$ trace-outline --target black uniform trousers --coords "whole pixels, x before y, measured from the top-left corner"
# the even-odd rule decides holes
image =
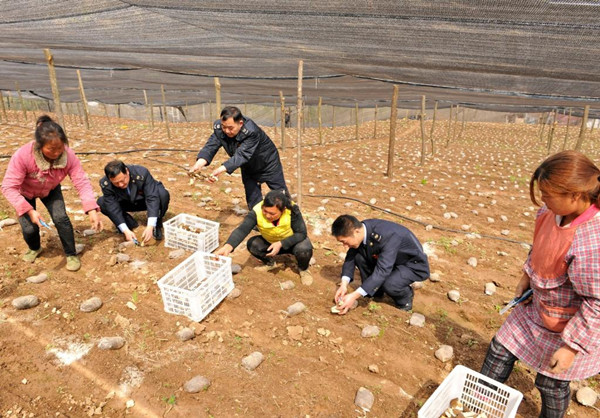
[[[162,227],[162,219],[167,212],[170,200],[170,195],[161,182],[157,186],[159,194],[160,205],[160,212],[157,221],[157,228]],[[145,200],[141,199],[132,203],[130,200],[120,200],[119,204],[124,216],[125,212],[132,212],[147,211]],[[106,204],[103,196],[101,196],[97,202],[101,209],[101,212],[108,217],[112,221],[114,225],[118,227],[118,221],[114,213],[107,212]],[[127,219],[126,215],[124,219]]]
[[[263,181],[257,181],[255,177],[246,173],[242,168],[242,179],[245,191],[247,205],[250,210],[258,203],[263,200],[261,188],[262,182],[266,183],[270,190],[284,190],[289,193],[287,188],[282,169],[272,175],[267,179]]]
[[[302,271],[308,269],[313,253],[313,247],[308,237],[288,249],[281,248],[278,254],[293,254],[297,261],[299,270]],[[256,235],[248,240],[247,247],[250,253],[255,257],[267,264],[273,264],[273,257],[267,257],[268,248],[271,244],[260,235]]]

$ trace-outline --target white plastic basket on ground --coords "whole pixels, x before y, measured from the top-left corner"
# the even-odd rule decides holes
[[[435,391],[418,412],[418,418],[440,418],[450,406],[450,401],[457,398],[462,402],[465,411],[470,411],[478,414],[483,413],[486,418],[514,418],[523,396],[520,392],[512,388],[461,365],[457,365]]]
[[[165,247],[172,248],[181,248],[186,250],[195,251],[211,252],[217,248],[219,244],[218,236],[219,228],[219,223],[187,214],[180,214],[164,222],[165,242]]]
[[[186,316],[192,320],[199,322],[215,308],[234,288],[231,270],[231,258],[219,256],[203,252],[196,252],[185,260],[160,279],[158,283],[166,312]]]

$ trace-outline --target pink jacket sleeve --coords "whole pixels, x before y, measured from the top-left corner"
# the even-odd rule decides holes
[[[67,156],[67,172],[77,190],[82,203],[83,209],[86,213],[91,210],[99,209],[91,184],[82,166],[80,161],[71,148],[66,148]]]
[[[26,162],[24,157],[25,147],[20,147],[10,159],[2,184],[2,192],[8,201],[15,209],[19,217],[24,215],[33,208],[25,199],[20,190],[26,175]]]

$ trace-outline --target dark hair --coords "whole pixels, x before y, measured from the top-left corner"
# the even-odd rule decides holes
[[[263,202],[263,206],[268,207],[276,207],[279,211],[283,212],[286,208],[292,210],[292,205],[291,200],[286,191],[282,190],[272,190],[265,195]]]
[[[347,237],[351,236],[354,230],[359,228],[363,225],[357,218],[351,215],[341,215],[332,223],[332,235],[335,237]]]
[[[583,199],[600,206],[599,196],[600,194],[600,170],[590,159],[580,152],[572,151],[562,151],[547,158],[535,171],[530,180],[530,198],[534,204],[539,205],[535,196],[535,182],[540,191],[556,194],[567,194],[581,193]]]
[[[229,106],[222,109],[220,116],[221,121],[225,121],[232,117],[235,122],[239,122],[241,119],[242,121],[243,116],[239,108],[233,106]]]
[[[122,161],[118,160],[113,160],[106,165],[104,169],[105,174],[107,178],[111,179],[115,177],[121,173],[125,174],[127,171],[127,167]]]
[[[68,145],[68,140],[63,128],[47,115],[43,115],[38,118],[36,123],[35,138],[35,148],[38,149],[42,148],[45,144],[56,139],[60,139],[63,143],[63,144]]]

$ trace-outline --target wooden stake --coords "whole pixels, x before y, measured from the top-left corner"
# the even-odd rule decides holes
[[[79,102],[76,102],[78,112],[79,122],[80,125],[84,125],[85,119],[85,112],[83,108],[83,104]]]
[[[115,105],[117,106],[117,119],[121,119],[121,111],[120,104]],[[117,122],[120,123],[120,121]]]
[[[84,117],[86,129],[90,130],[89,115],[89,110],[87,101],[82,80],[80,73],[80,69],[76,71],[78,78],[80,95],[83,107],[84,112]]]
[[[6,122],[7,124],[8,122],[8,118],[6,108],[4,102],[4,97],[1,90],[0,91],[0,104],[3,115]]]
[[[216,100],[217,114],[220,115],[222,109],[221,106],[221,85],[218,77],[215,77],[214,80],[215,90]]]
[[[154,117],[153,104],[153,100],[151,96],[149,100],[150,104],[150,108],[149,113],[150,113],[151,129],[154,129]]]
[[[579,136],[575,147],[575,151],[580,151],[583,141],[585,137],[586,127],[588,119],[589,111],[589,105],[584,106],[584,112],[581,124]]]
[[[166,130],[168,139],[171,140],[171,135],[169,127],[168,117],[166,105],[166,97],[164,87],[165,86],[161,84],[161,90],[163,102],[163,113]],[[220,101],[220,96],[219,99]]]
[[[465,126],[466,108],[462,108],[462,117],[461,126],[458,136],[459,141],[462,137],[464,130]],[[458,114],[457,115],[458,117]]]
[[[452,120],[453,116],[453,106],[451,103],[450,113],[448,121],[447,136],[446,147],[449,145],[451,133]]]
[[[51,53],[50,49],[44,49],[45,56],[47,61],[49,72],[50,81],[53,94],[54,102],[54,106],[57,118],[59,123],[63,128],[66,132],[60,99],[60,95],[57,80],[54,64],[53,57]]]
[[[319,141],[320,145],[324,145],[322,130],[322,97],[319,97],[318,106],[318,125]]]
[[[438,105],[438,101],[435,101],[434,108],[432,123],[430,134],[431,150],[431,154],[434,155],[435,153],[434,141],[434,137],[433,135],[435,126],[437,109]]]
[[[276,121],[277,117],[277,106],[276,99],[274,99],[273,113],[274,119],[273,118],[274,123],[273,128],[274,126],[274,136],[278,135],[277,134],[277,125]]]
[[[567,145],[570,122],[572,110],[573,109],[569,108],[569,115],[567,120],[567,124],[565,134],[562,150],[565,150]]]
[[[557,115],[557,111],[556,108],[553,112],[553,120],[549,134],[547,144],[547,155],[549,155],[551,151],[554,133],[556,128],[557,123],[556,120]]]
[[[303,60],[300,60],[298,64],[298,78],[297,101],[298,110],[297,113],[297,127],[298,125],[297,134],[297,203],[300,208],[302,204],[302,169],[301,162],[302,164],[301,149],[301,138],[302,114],[303,107],[302,92],[303,70]]]
[[[358,142],[359,136],[359,113],[358,104],[356,101],[355,106],[355,140],[357,140]]]
[[[393,93],[391,105],[390,124],[389,142],[388,157],[388,166],[386,175],[391,178],[393,178],[393,169],[395,142],[395,136],[397,112],[398,86],[399,85],[393,85]]]
[[[543,141],[544,133],[547,121],[547,113],[543,113],[542,120],[542,125],[540,133],[539,141],[541,142]]]
[[[209,99],[209,116],[211,124],[214,122],[213,113],[212,103]]]
[[[423,166],[425,161],[426,144],[425,125],[425,118],[426,96],[424,95],[422,96],[421,105],[420,121],[421,133],[422,140],[421,143],[421,154],[420,165]]]
[[[19,86],[18,82],[15,82],[15,84],[19,99],[21,108],[25,121],[29,120],[28,119],[27,116],[27,112],[23,98]]]
[[[374,124],[373,139],[375,139],[377,135],[377,122],[378,106],[379,105],[375,104],[374,115]]]
[[[336,128],[335,127],[335,106],[332,106],[332,129]]]
[[[286,115],[285,110],[285,99],[283,95],[282,91],[279,91],[280,98],[281,112],[281,122],[280,120],[281,126],[281,150],[284,151],[285,149],[285,131],[286,133],[285,118]]]
[[[150,106],[149,108],[148,98],[146,90],[145,89],[143,90],[144,96],[144,102],[146,109],[146,110],[148,113],[148,119],[149,121],[154,118],[152,118],[152,110]],[[153,129],[153,126],[152,127]]]
[[[456,105],[455,113],[455,117],[453,125],[453,130],[452,139],[454,143],[456,141],[457,135],[456,131],[458,122],[458,117],[460,109],[459,105]]]

